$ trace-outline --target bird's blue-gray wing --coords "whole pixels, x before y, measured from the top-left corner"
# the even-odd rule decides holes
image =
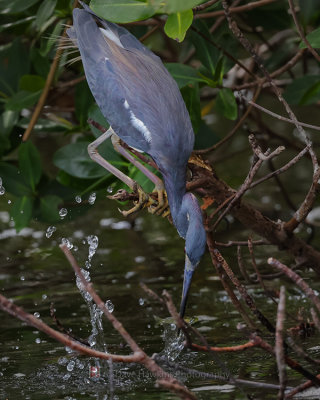
[[[108,32],[110,31],[114,35],[118,38],[124,48],[133,51],[137,51],[144,54],[149,57],[150,57],[156,61],[161,61],[159,57],[157,56],[140,42],[139,40],[126,29],[114,23],[105,20],[96,15],[90,8],[90,7],[81,1],[79,1],[85,11],[86,11],[96,18],[104,29]]]
[[[73,13],[74,23],[70,36],[76,35],[88,83],[93,94],[102,112],[120,138],[129,145],[150,154],[160,166],[174,161],[175,166],[185,164],[192,150],[194,137],[189,116],[177,85],[158,57],[150,57],[150,52],[141,51],[137,48],[133,51],[123,47],[123,37],[134,37],[125,30],[105,21],[109,29],[115,27],[124,31],[123,35],[117,36],[120,42],[110,34],[106,35],[97,25],[92,13],[85,10],[75,9]],[[111,31],[116,36],[118,31]],[[139,43],[141,47],[146,48]]]

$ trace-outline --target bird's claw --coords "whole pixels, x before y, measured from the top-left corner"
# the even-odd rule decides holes
[[[122,211],[119,210],[124,217],[126,217],[140,210],[145,207],[145,205],[149,200],[149,195],[146,193],[144,191],[140,185],[136,183],[134,188],[134,192],[139,196],[139,200],[134,202],[135,205],[131,209]]]
[[[152,203],[148,204],[148,212],[161,216],[166,216],[170,214],[170,212],[168,209],[169,206],[166,191],[162,188],[158,189],[157,189],[152,193],[156,193],[158,198],[158,202],[154,201]]]

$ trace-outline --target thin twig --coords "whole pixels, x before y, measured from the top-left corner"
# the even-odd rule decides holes
[[[123,362],[128,363],[137,362],[141,362],[142,358],[142,354],[140,352],[134,353],[131,355],[117,355],[98,351],[89,347],[79,343],[72,339],[68,336],[57,331],[53,329],[46,324],[40,319],[37,318],[33,315],[25,312],[22,308],[17,306],[6,298],[0,294],[0,308],[4,311],[8,313],[21,320],[29,325],[34,327],[39,330],[75,351],[89,356],[107,360],[111,359],[116,362]]]
[[[281,286],[280,290],[280,294],[278,306],[277,317],[276,329],[275,340],[275,352],[278,369],[279,375],[279,379],[280,387],[278,395],[278,400],[283,400],[285,391],[287,380],[285,360],[284,343],[283,335],[285,314],[285,287]]]
[[[298,274],[288,267],[276,259],[272,257],[268,259],[268,264],[276,268],[281,271],[295,283],[307,296],[310,299],[320,313],[320,302],[319,298],[311,288]]]
[[[215,243],[212,237],[212,233],[207,233],[207,243],[212,262],[218,273],[221,282],[224,288],[236,309],[242,317],[244,321],[251,330],[256,330],[255,324],[252,320],[247,313],[245,309],[234,293],[227,279],[226,279],[224,270],[222,266],[221,261],[220,263],[215,255]]]
[[[286,171],[298,162],[309,150],[309,146],[306,146],[304,149],[291,160],[286,164],[282,167],[257,180],[253,182],[250,186],[250,190],[254,187],[271,178],[281,174]]]
[[[246,119],[250,113],[252,109],[253,106],[250,104],[247,108],[245,112],[236,124],[228,134],[222,139],[218,142],[212,146],[206,149],[196,150],[195,153],[198,154],[205,154],[207,153],[215,150],[234,136],[234,135],[243,124]],[[255,102],[258,98],[261,91],[261,85],[260,87],[259,85],[254,94],[253,99],[252,101]]]
[[[251,10],[258,7],[262,7],[263,6],[274,2],[279,0],[262,0],[258,1],[252,2],[251,3],[241,6],[235,7],[231,7],[230,9],[230,13],[242,13],[242,12]],[[225,15],[223,10],[219,11],[217,11],[205,13],[196,14],[194,17],[195,19],[200,18],[212,18]]]
[[[201,11],[213,5],[219,1],[221,0],[210,0],[206,2],[197,6],[193,7],[193,9],[192,9],[194,13],[200,12]]]
[[[309,128],[315,130],[320,131],[320,127],[302,122],[299,121],[295,122],[291,119],[284,117],[265,108],[260,105],[257,104],[251,100],[250,99],[247,103],[258,109],[263,112],[268,114],[284,122],[290,123],[291,124],[298,125],[302,127]]]
[[[251,341],[250,341],[240,345],[222,347],[218,347],[210,346],[209,351],[220,352],[237,352],[249,349],[249,348],[256,347],[257,345]],[[197,351],[201,351],[208,352],[208,348],[206,346],[202,346],[194,343],[191,343],[190,348]]]
[[[298,21],[294,5],[292,0],[288,0],[288,1],[293,19],[297,29],[300,37],[303,42],[304,42],[308,49],[318,62],[320,62],[320,57],[318,53],[316,51],[311,45],[305,36],[303,31]]]

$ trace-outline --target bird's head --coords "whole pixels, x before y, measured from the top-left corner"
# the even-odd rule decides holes
[[[206,242],[206,233],[204,228],[202,214],[197,199],[190,193],[186,193],[183,199],[180,217],[181,225],[184,230],[185,244],[185,261],[184,278],[180,311],[180,317],[184,316],[189,291],[194,271],[198,264],[205,250]]]

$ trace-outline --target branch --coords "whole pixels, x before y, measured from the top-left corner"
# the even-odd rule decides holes
[[[319,298],[316,294],[311,288],[298,274],[288,267],[276,259],[274,258],[269,258],[268,260],[268,264],[276,268],[281,271],[297,285],[301,289],[302,289],[307,296],[312,302],[319,312],[320,312],[320,302]]]
[[[292,0],[288,0],[293,19],[297,29],[300,37],[303,42],[304,42],[308,49],[318,62],[320,62],[320,57],[318,53],[313,48],[305,36],[303,31],[298,21],[294,6],[293,2]]]
[[[275,348],[276,359],[278,368],[279,376],[280,389],[278,395],[278,399],[281,400],[283,399],[287,381],[285,361],[284,342],[283,335],[285,312],[285,287],[281,285],[278,307],[276,329],[276,333],[275,337],[276,341]]]
[[[262,7],[263,6],[274,2],[279,0],[262,0],[253,2],[250,3],[242,6],[236,7],[231,7],[230,9],[230,13],[240,13],[242,12],[251,10],[258,7]],[[200,18],[213,18],[218,16],[222,16],[224,15],[224,11],[223,10],[219,11],[210,12],[206,13],[198,14],[194,16],[195,19]]]
[[[87,356],[94,357],[107,360],[111,359],[116,362],[123,362],[128,363],[137,362],[141,362],[142,358],[142,354],[139,352],[127,356],[125,355],[116,355],[108,353],[101,352],[79,343],[74,340],[70,339],[70,337],[55,330],[50,327],[41,320],[37,318],[33,315],[25,312],[22,308],[17,306],[2,295],[0,293],[0,308],[4,311],[43,332],[49,336],[76,351]]]

